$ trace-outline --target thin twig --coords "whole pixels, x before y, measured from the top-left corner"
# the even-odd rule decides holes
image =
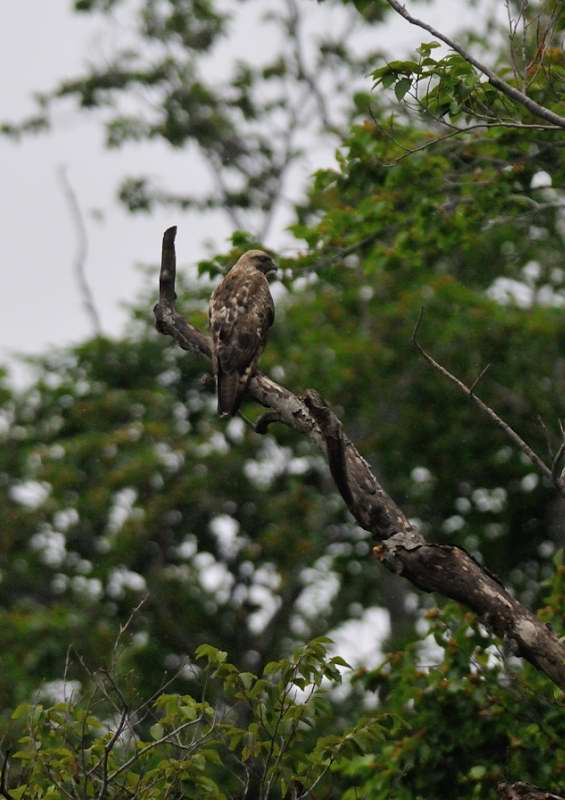
[[[514,44],[515,40],[516,30],[518,22],[514,22],[510,5],[510,0],[505,0],[505,4],[507,16],[509,33],[509,48],[511,65],[515,81],[519,82],[519,72],[516,57]]]
[[[77,240],[77,248],[74,260],[74,270],[86,312],[90,319],[95,335],[100,336],[102,332],[102,326],[93,295],[87,280],[85,267],[88,251],[88,241],[86,228],[78,200],[68,177],[65,165],[61,165],[58,169],[59,180],[74,223]]]
[[[87,724],[94,701],[95,691],[91,691],[86,707],[86,713],[83,715],[81,725],[80,752],[81,771],[80,775],[82,778],[82,796],[83,800],[87,800],[88,796],[88,778],[90,773],[87,770],[86,752]]]
[[[551,441],[551,437],[548,429],[541,415],[539,413],[537,417],[539,423],[545,436],[546,440],[547,453],[550,459],[554,458],[553,457],[553,450]]]
[[[276,774],[276,771],[280,758],[276,762],[271,776],[267,778],[269,769],[274,752],[275,742],[277,738],[279,729],[287,709],[285,706],[286,701],[289,697],[293,684],[291,679],[296,678],[302,657],[299,657],[294,667],[291,675],[283,691],[282,697],[280,701],[280,708],[273,731],[269,732],[268,728],[264,725],[266,733],[270,738],[270,746],[268,755],[264,766],[261,783],[266,785],[265,797],[269,796],[271,786]],[[279,757],[282,756],[283,748],[279,752]],[[291,700],[289,707],[292,703]]]
[[[522,23],[522,29],[521,48],[523,72],[522,91],[525,93],[528,87],[527,52],[527,43],[528,23],[527,18],[528,0],[522,0],[520,12]],[[519,22],[520,17],[518,19]]]
[[[107,790],[109,781],[108,768],[108,763],[110,755],[124,729],[127,720],[128,712],[128,707],[120,688],[107,670],[102,671],[110,683],[122,705],[122,710],[120,720],[111,738],[105,745],[102,760],[103,775],[102,782],[98,796],[98,800],[103,800]]]
[[[472,395],[474,391],[491,365],[487,364],[481,371],[469,389],[469,394]]]
[[[394,166],[406,158],[416,153],[427,149],[437,144],[455,137],[480,129],[487,129],[502,128],[553,131],[562,130],[558,125],[531,124],[507,121],[494,122],[475,123],[465,127],[448,126],[453,129],[447,133],[432,139],[414,148],[407,148],[399,142],[394,142],[398,145],[405,151],[401,156],[388,163],[384,162],[381,166],[390,167]]]
[[[324,768],[313,782],[309,788],[303,793],[297,796],[297,800],[303,800],[311,795],[311,794],[316,787],[323,779],[331,768],[335,760],[335,756],[333,754]]]
[[[562,460],[565,454],[565,430],[562,422],[560,419],[559,423],[562,439],[561,443],[552,461],[552,474],[554,482],[561,490],[565,492],[565,468],[561,469]]]
[[[488,415],[506,434],[518,447],[540,470],[548,479],[555,483],[551,469],[535,451],[515,432],[511,426],[498,416],[495,411],[474,393],[474,388],[486,371],[486,367],[481,373],[476,381],[469,387],[431,356],[420,343],[417,337],[423,318],[424,311],[422,307],[412,337],[412,343],[429,363],[438,371],[456,385],[461,391],[472,399],[484,413]],[[562,487],[557,486],[562,492]]]
[[[68,791],[54,775],[52,771],[49,767],[46,767],[46,772],[49,778],[52,783],[67,800],[76,800],[75,795]]]
[[[141,758],[148,752],[160,745],[171,740],[176,735],[187,728],[202,722],[202,715],[193,720],[187,721],[178,726],[174,729],[153,742],[149,743],[138,751],[119,767],[114,770],[107,778],[107,783],[109,783]],[[174,746],[173,742],[170,743]]]
[[[145,710],[153,703],[153,701],[163,694],[168,687],[177,680],[177,679],[184,671],[187,665],[184,662],[172,676],[163,682],[157,690],[132,711],[132,716],[136,717],[136,724],[138,724],[144,720],[150,712]],[[142,717],[142,712],[145,712]]]
[[[120,629],[114,643],[111,662],[112,664],[112,670],[115,666],[118,648],[122,637],[128,629],[134,618],[149,598],[149,594],[147,592],[141,599],[137,605],[135,606],[126,622],[122,626],[120,623]]]
[[[335,251],[326,257],[322,253],[320,258],[308,266],[308,271],[314,271],[324,268],[328,268],[367,245],[371,244],[383,235],[383,231],[379,230],[344,248]],[[298,267],[296,270],[297,272],[302,268]],[[293,272],[294,269],[290,268]]]

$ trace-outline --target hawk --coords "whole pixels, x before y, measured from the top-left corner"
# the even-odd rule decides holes
[[[209,306],[209,320],[212,337],[212,363],[217,385],[218,414],[233,416],[237,411],[250,379],[255,372],[258,360],[266,344],[268,330],[274,321],[274,306],[266,276],[270,272],[276,270],[276,265],[270,256],[261,250],[250,250],[242,255],[213,292]]]

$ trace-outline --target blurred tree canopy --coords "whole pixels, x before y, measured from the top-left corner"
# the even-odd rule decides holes
[[[461,545],[501,577],[530,608],[543,606],[542,583],[563,569],[553,558],[565,539],[565,500],[503,433],[426,363],[410,343],[420,308],[427,310],[419,335],[431,353],[469,385],[490,364],[476,392],[550,464],[561,442],[559,419],[565,416],[565,339],[563,247],[564,133],[537,128],[530,111],[500,95],[468,63],[425,42],[411,56],[381,46],[387,2],[256,2],[75,0],[76,12],[128,16],[130,40],[108,61],[64,81],[41,98],[37,117],[1,128],[14,137],[47,125],[52,107],[69,96],[83,109],[103,109],[109,148],[152,138],[198,151],[210,169],[211,187],[178,195],[142,176],[126,177],[119,194],[131,211],[150,211],[155,203],[167,203],[191,217],[221,209],[236,227],[230,248],[186,271],[178,307],[204,330],[207,298],[219,273],[250,245],[268,245],[274,222],[309,150],[319,141],[336,148],[336,159],[316,172],[293,209],[289,246],[279,253],[281,280],[276,284],[277,320],[260,368],[296,391],[315,386],[339,412],[349,434],[390,493],[431,539]],[[0,509],[2,516],[0,602],[0,706],[7,709],[64,676],[89,682],[67,651],[70,645],[92,669],[112,661],[120,631],[119,670],[144,698],[192,658],[202,643],[226,650],[236,669],[258,673],[299,643],[332,631],[378,607],[389,611],[388,665],[361,676],[340,706],[343,720],[355,720],[365,690],[379,688],[379,709],[407,717],[411,733],[378,756],[367,753],[335,768],[369,797],[490,797],[504,774],[558,786],[557,730],[546,679],[527,668],[515,686],[503,661],[496,668],[482,655],[475,673],[462,616],[452,621],[453,637],[437,670],[420,667],[421,638],[408,647],[431,599],[378,567],[371,555],[371,539],[348,515],[319,454],[285,428],[259,438],[242,419],[219,422],[203,365],[154,333],[150,316],[154,285],[132,307],[130,329],[117,339],[101,337],[34,359],[34,382],[22,392],[1,381]],[[458,40],[485,56],[498,72],[556,113],[564,114],[562,38],[565,20],[549,3],[508,3],[509,23],[496,10]],[[454,699],[465,725],[485,719],[472,744],[472,763],[439,777],[438,754],[453,748],[459,722],[423,752],[418,741]],[[235,59],[228,75],[218,75],[216,57],[243,15],[255,13],[250,39],[274,36],[269,60]],[[510,743],[511,705],[529,715],[534,692],[548,692],[517,744]],[[503,675],[513,686],[499,723],[486,713]],[[340,22],[331,35],[314,32],[307,25],[311,8]],[[173,689],[196,692],[195,672],[181,668]],[[431,704],[418,704],[418,721],[405,710],[414,685]],[[536,768],[534,753],[553,748],[555,767]],[[243,411],[251,419],[259,413],[250,403]],[[487,758],[494,726],[498,744]]]

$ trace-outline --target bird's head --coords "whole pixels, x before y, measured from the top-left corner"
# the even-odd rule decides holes
[[[241,256],[237,264],[243,264],[247,267],[250,267],[266,274],[276,271],[277,267],[272,257],[263,251],[259,250],[249,250]]]

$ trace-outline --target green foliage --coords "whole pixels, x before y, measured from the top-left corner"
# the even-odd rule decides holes
[[[310,449],[283,434],[280,452],[270,437],[262,443],[240,423],[230,423],[220,432],[211,416],[214,403],[210,387],[201,383],[201,365],[155,335],[119,341],[100,339],[39,362],[35,386],[10,408],[13,418],[5,433],[1,458],[3,519],[1,642],[7,653],[1,679],[3,708],[28,697],[39,681],[59,679],[64,667],[69,642],[93,665],[106,663],[120,628],[146,592],[149,598],[130,628],[137,634],[126,656],[144,692],[156,684],[167,665],[179,663],[203,641],[230,650],[239,667],[261,665],[285,652],[293,628],[315,636],[343,616],[339,603],[318,609],[303,603],[311,584],[322,581],[336,556],[331,553],[340,538],[369,550],[368,535],[348,526],[329,542],[323,532],[346,515],[336,498],[325,497],[326,472]],[[339,560],[360,563],[360,549]],[[351,591],[370,597],[364,581]],[[201,303],[192,293],[186,307],[200,308]],[[37,501],[25,502],[25,491],[38,492]],[[281,466],[270,465],[275,452]]]
[[[149,598],[132,624],[137,637],[127,657],[143,692],[154,686],[165,666],[178,664],[204,641],[229,651],[238,669],[256,668],[285,654],[296,640],[324,634],[374,605],[391,604],[392,638],[405,636],[414,615],[392,597],[385,575],[376,580],[369,535],[353,525],[329,481],[326,467],[307,443],[279,427],[263,440],[237,421],[218,428],[210,384],[202,382],[202,365],[149,330],[155,288],[132,311],[136,324],[123,340],[98,339],[36,360],[33,386],[17,396],[7,392],[0,458],[0,502],[3,520],[0,642],[6,655],[0,686],[3,708],[28,697],[40,682],[60,678],[70,640],[91,663],[104,663],[120,628],[147,591]],[[542,454],[547,440],[537,419],[543,417],[553,449],[558,445],[556,419],[563,416],[565,327],[561,310],[563,237],[558,198],[535,185],[542,170],[556,188],[564,183],[564,152],[555,134],[495,129],[460,141],[457,137],[398,161],[398,138],[412,148],[428,144],[433,134],[414,121],[397,126],[391,139],[389,113],[364,91],[351,98],[362,121],[352,125],[337,154],[337,166],[316,172],[290,232],[304,249],[280,258],[282,282],[275,327],[261,366],[297,391],[315,385],[339,411],[361,451],[376,466],[387,490],[432,538],[465,546],[509,582],[524,600],[535,605],[560,533],[560,508],[549,488],[507,439],[423,362],[409,341],[422,304],[427,310],[419,335],[435,356],[471,384],[486,363],[493,364],[477,391]],[[245,249],[260,243],[255,235],[237,229],[229,248],[200,263],[201,283],[194,277],[179,286],[180,309],[203,329],[210,282]],[[128,92],[137,80],[161,80],[146,62],[142,72],[111,73],[91,90]],[[172,23],[176,7],[169,3],[151,7],[151,41]],[[220,36],[221,17],[203,6],[198,14]],[[280,57],[273,78],[252,73],[257,89],[282,75]],[[397,74],[407,78],[418,62],[396,61]],[[311,604],[323,584],[332,587],[323,604]],[[232,79],[245,88],[250,76],[239,66]],[[424,61],[435,49],[423,44],[419,52]],[[140,185],[137,203],[152,202]],[[200,94],[201,113],[213,106]],[[269,133],[269,115],[259,121]],[[36,500],[21,500],[31,490]]]
[[[334,725],[333,735],[321,735],[332,715],[326,697],[328,689],[341,683],[341,667],[348,667],[340,657],[327,655],[329,640],[320,638],[299,649],[291,658],[267,664],[260,675],[240,671],[226,660],[227,654],[205,644],[197,650],[197,659],[203,663],[199,681],[204,688],[211,680],[220,687],[222,699],[215,709],[207,701],[196,701],[191,695],[161,694],[154,701],[144,701],[135,708],[129,707],[121,689],[109,674],[99,676],[96,691],[87,699],[62,701],[50,706],[26,703],[18,706],[12,714],[11,738],[15,740],[10,759],[12,770],[10,793],[12,797],[48,798],[62,794],[68,797],[123,797],[124,792],[133,792],[142,800],[161,798],[169,792],[220,799],[239,797],[243,788],[251,786],[262,798],[289,798],[314,787],[331,786],[330,768],[373,750],[390,728],[379,714],[341,729]]]
[[[436,41],[420,44],[418,51],[420,57],[418,61],[391,61],[373,72],[374,87],[381,85],[385,88],[393,87],[397,101],[401,101],[410,90],[417,99],[419,83],[427,88],[421,102],[422,108],[439,117],[447,115],[455,122],[464,112],[468,118],[473,117],[473,108],[480,106],[483,112],[494,114],[501,111],[503,104],[499,94],[488,82],[481,83],[478,71],[456,52],[437,60],[430,55],[433,49],[440,46]]]
[[[372,72],[374,87],[393,88],[396,98],[399,102],[409,98],[426,117],[446,125],[444,133],[453,135],[455,130],[447,125],[464,121],[475,126],[495,127],[499,124],[533,124],[544,121],[499,91],[477,67],[461,54],[452,50],[436,60],[431,53],[442,44],[437,41],[424,42],[417,48],[415,60],[392,60]],[[565,74],[565,65],[559,43],[565,22],[555,7],[548,9],[546,2],[533,2],[513,9],[508,3],[509,27],[491,21],[487,36],[480,31],[473,31],[467,51],[471,57],[480,44],[487,50],[498,29],[508,41],[508,50],[503,51],[495,66],[497,75],[533,100],[561,115],[565,112],[565,103],[560,86]],[[482,60],[492,68],[492,57]]]
[[[348,692],[376,694],[377,708],[349,723],[335,714],[335,690],[341,685],[346,661],[328,653],[329,639],[321,637],[296,650],[291,657],[267,663],[260,673],[241,671],[227,660],[227,653],[207,644],[199,646],[193,666],[199,700],[194,695],[160,692],[149,699],[139,698],[125,675],[100,671],[90,691],[55,703],[23,703],[13,711],[5,739],[10,765],[10,795],[46,799],[56,791],[70,798],[89,796],[121,797],[129,789],[142,800],[161,797],[167,792],[214,798],[236,798],[246,791],[259,798],[297,798],[315,789],[316,796],[348,800],[359,797],[384,798],[472,797],[494,798],[497,781],[522,779],[557,791],[565,769],[563,696],[540,674],[505,657],[502,643],[494,643],[474,616],[450,604],[442,610],[429,609],[421,635],[401,652],[391,652],[376,670],[358,670],[346,685]],[[559,556],[543,612],[548,624],[561,625],[565,569]]]
[[[154,269],[151,288],[132,309],[131,330],[119,339],[98,338],[34,360],[32,385],[20,393],[0,383],[0,509],[3,525],[0,541],[0,706],[4,713],[21,701],[13,723],[21,740],[11,758],[12,795],[56,796],[52,775],[72,794],[85,778],[93,795],[123,796],[123,784],[140,797],[187,796],[238,797],[247,782],[289,799],[317,783],[322,797],[377,798],[493,797],[495,781],[508,777],[557,788],[562,775],[562,710],[545,677],[512,663],[472,617],[451,607],[428,613],[428,633],[441,649],[437,666],[428,669],[429,645],[414,639],[413,625],[429,601],[372,563],[370,535],[353,524],[328,476],[326,464],[307,442],[278,425],[262,439],[240,420],[217,421],[207,368],[150,329],[157,277]],[[229,32],[229,10],[223,3],[144,0],[135,19],[140,47],[57,87],[44,101],[47,109],[62,96],[105,109],[109,147],[157,137],[178,148],[196,144],[224,183],[213,191],[177,196],[137,175],[122,184],[122,197],[132,210],[149,210],[155,202],[177,204],[193,213],[222,208],[234,224],[232,241],[178,279],[179,310],[203,330],[212,283],[246,249],[260,245],[283,191],[285,173],[301,148],[287,136],[298,111],[310,111],[326,137],[340,138],[335,164],[315,172],[292,220],[292,245],[279,259],[277,321],[260,367],[298,392],[312,385],[324,394],[390,493],[430,538],[468,548],[556,629],[562,604],[563,565],[553,556],[563,537],[563,501],[510,441],[422,360],[409,341],[422,305],[426,311],[418,336],[435,357],[471,385],[487,362],[492,365],[476,391],[542,455],[559,447],[565,395],[565,341],[562,200],[565,157],[560,134],[498,127],[443,139],[440,119],[474,124],[484,114],[528,122],[525,112],[508,105],[458,54],[436,57],[434,42],[423,43],[412,60],[399,53],[381,67],[337,37],[317,42],[313,73],[300,73],[297,22],[287,8],[270,18],[285,42],[266,64],[237,63],[223,82],[208,74],[204,61]],[[389,610],[391,629],[380,668],[361,672],[345,696],[326,691],[340,681],[341,658],[327,656],[325,635],[376,606]],[[560,59],[549,47],[530,87],[533,96],[559,110]],[[81,683],[79,699],[53,705],[41,699],[61,676]],[[130,92],[141,87],[158,99],[147,116],[131,108]],[[378,22],[386,4],[355,2],[363,19]],[[375,713],[360,721],[359,709],[368,691],[378,693]],[[120,2],[76,2],[77,11],[103,13]],[[87,671],[69,653],[70,644],[91,670],[111,664],[110,677]],[[332,80],[331,92],[317,96],[310,79]],[[371,71],[379,95],[359,78]],[[151,698],[168,670],[166,693]],[[249,403],[243,413],[253,421],[261,411]],[[549,579],[554,581],[549,602],[541,595]],[[343,105],[337,125],[327,110]],[[290,657],[298,642],[315,639]],[[129,714],[114,741],[125,706]],[[28,123],[3,130],[13,136]]]
[[[371,755],[354,759],[346,765],[343,774],[351,776],[356,787],[361,776],[364,796],[380,800],[393,796],[401,800],[435,797],[480,798],[495,800],[497,782],[522,780],[558,792],[562,789],[565,772],[565,721],[563,694],[532,668],[513,661],[504,651],[503,643],[495,643],[473,615],[449,603],[442,611],[433,608],[427,612],[428,646],[422,649],[422,641],[415,642],[401,652],[392,652],[376,670],[357,673],[356,680],[378,695],[380,713],[388,712],[402,719],[403,725],[390,732],[385,744]],[[560,556],[556,561],[557,573],[551,584],[545,612],[546,618],[559,630],[563,624],[565,570]],[[344,800],[355,800],[357,789],[351,789],[343,794]],[[427,662],[436,659],[438,647],[442,656],[435,667],[428,667]]]

